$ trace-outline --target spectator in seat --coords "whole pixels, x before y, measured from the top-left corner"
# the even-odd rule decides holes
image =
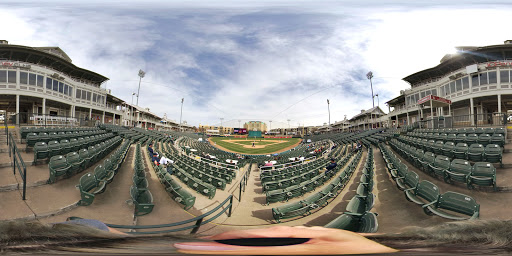
[[[330,175],[333,169],[336,168],[337,164],[334,158],[333,157],[330,161],[330,162],[324,169],[319,172],[321,173],[325,173],[325,175]]]
[[[151,142],[148,146],[148,150],[150,153],[150,155],[154,155],[153,146],[153,145]]]
[[[159,158],[157,153],[155,153],[157,152],[153,153],[152,162],[155,164],[153,165],[157,165],[157,167],[160,163],[160,158]]]

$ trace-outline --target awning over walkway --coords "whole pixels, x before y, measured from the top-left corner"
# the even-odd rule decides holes
[[[451,100],[446,99],[438,96],[433,95],[429,95],[425,97],[417,101],[419,102],[416,102],[420,105],[426,105],[430,106],[434,108],[441,107],[446,107],[451,105],[452,104]]]

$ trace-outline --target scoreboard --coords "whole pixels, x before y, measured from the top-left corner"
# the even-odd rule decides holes
[[[233,131],[234,134],[247,134],[247,129],[243,128],[234,128]]]

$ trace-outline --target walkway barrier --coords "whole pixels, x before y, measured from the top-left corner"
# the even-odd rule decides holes
[[[11,160],[11,164],[13,167],[13,172],[14,176],[16,173],[16,169],[17,169],[22,179],[23,183],[23,190],[22,199],[26,201],[26,179],[27,175],[26,166],[22,158],[16,145],[16,143],[11,133],[8,133],[8,138],[9,156]]]
[[[202,215],[183,221],[172,223],[167,224],[149,225],[127,225],[105,224],[109,227],[114,228],[135,230],[148,229],[154,231],[131,231],[126,233],[139,234],[156,234],[169,233],[187,230],[192,229],[190,233],[195,234],[199,229],[203,225],[211,222],[220,216],[228,210],[227,216],[231,217],[233,202],[233,196],[229,195],[223,202],[213,209],[206,213]],[[178,228],[159,230],[153,230],[156,229],[170,228],[172,227],[176,227]],[[190,223],[195,223],[191,225],[183,226]],[[211,218],[205,219],[211,215],[213,215]],[[214,215],[212,214],[217,213]],[[182,226],[184,227],[177,227]]]
[[[248,181],[251,171],[251,165],[250,163],[248,168],[243,175],[243,176],[238,185],[239,194],[238,201],[241,202],[242,191],[243,192],[245,192],[245,189],[248,183]],[[233,191],[234,192],[236,189]]]

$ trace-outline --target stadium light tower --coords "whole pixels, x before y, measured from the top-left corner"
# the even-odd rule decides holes
[[[330,106],[329,108],[330,102],[328,98],[327,101],[328,107],[329,121],[329,129],[330,127]]]
[[[379,95],[377,94],[375,94],[375,98],[376,96],[378,100],[378,106],[380,106],[380,104]]]
[[[134,92],[132,94],[131,108],[130,117],[131,125],[132,127],[134,123],[133,118],[133,96],[137,94]]]
[[[271,126],[272,120],[269,120],[270,127],[269,130],[269,136],[271,132]]]
[[[140,76],[138,89],[137,96],[137,101],[136,105],[138,106],[138,103],[140,91],[141,79],[145,76],[145,72],[144,71],[140,69],[138,74],[139,78]]]
[[[366,75],[368,77],[366,78],[370,80],[371,87],[372,97],[373,107],[375,107],[374,104],[374,99],[373,88],[372,81],[371,79],[373,78],[373,74],[370,70]]]
[[[182,98],[181,101],[181,107],[180,118],[180,122],[179,127],[181,133],[182,131],[182,112],[183,108],[184,98]]]

